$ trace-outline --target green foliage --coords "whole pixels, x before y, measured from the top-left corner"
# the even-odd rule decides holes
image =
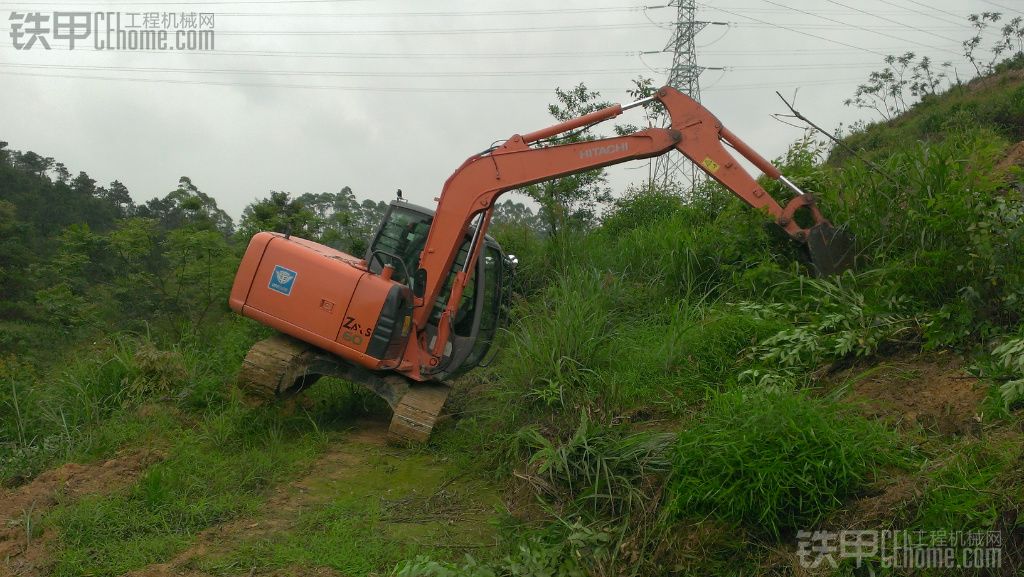
[[[990,530],[999,514],[1018,503],[1023,496],[1021,484],[1011,482],[1014,471],[1014,459],[1020,457],[1020,445],[1012,440],[987,439],[957,447],[956,452],[947,454],[927,471],[928,481],[924,493],[918,502],[911,525],[914,529],[927,530]]]
[[[226,406],[230,390],[223,383],[230,381],[242,357],[254,338],[255,324],[240,318],[212,326],[173,345],[161,345],[149,337],[120,334],[98,343],[70,351],[54,361],[52,368],[42,371],[31,363],[8,357],[0,362],[0,483],[29,477],[37,471],[61,459],[98,457],[107,454],[120,444],[154,423],[136,419],[135,412],[142,405],[154,402],[174,402],[185,408],[217,410]]]
[[[610,327],[613,320],[613,314],[607,301],[608,293],[602,290],[600,275],[592,271],[574,273],[564,276],[526,306],[516,321],[519,329],[512,332],[509,354],[517,361],[508,365],[506,377],[511,382],[528,388],[527,397],[539,400],[550,406],[567,407],[585,401],[598,392],[597,376],[593,368],[605,364],[611,338]]]
[[[972,64],[979,76],[990,74],[998,70],[1000,64],[1019,58],[1024,54],[1024,18],[1017,16],[1010,19],[1001,27],[997,27],[1003,17],[1003,13],[997,12],[972,13],[968,18],[975,30],[975,35],[962,43],[965,55]],[[1000,35],[991,44],[987,60],[981,53],[984,48],[983,43],[987,38],[989,29],[996,26]]]
[[[604,214],[601,221],[601,232],[611,238],[636,229],[649,227],[654,223],[670,218],[677,212],[683,210],[684,206],[679,196],[668,190],[656,189],[630,189],[622,198],[617,200],[609,211]]]
[[[670,512],[676,516],[712,515],[727,521],[740,523],[776,537],[784,531],[812,526],[862,487],[876,468],[895,461],[893,437],[878,425],[853,414],[838,405],[800,393],[743,388],[724,393],[714,401],[698,424],[680,433],[669,491]]]
[[[372,235],[382,219],[387,206],[385,202],[366,200],[359,202],[349,187],[344,187],[337,193],[303,194],[293,199],[285,192],[271,192],[269,197],[252,203],[244,210],[237,237],[245,244],[259,231],[289,232],[299,237],[317,241],[352,255],[361,256],[365,253]]]
[[[998,388],[1006,410],[1024,401],[1024,337],[1007,340],[993,350],[993,354],[1001,368],[1005,371],[1004,382]]]
[[[863,357],[875,354],[881,347],[914,344],[920,336],[925,319],[915,316],[904,299],[896,297],[878,303],[877,292],[886,293],[885,287],[876,284],[877,275],[869,272],[858,274],[848,271],[840,276],[828,278],[814,278],[800,277],[778,288],[776,295],[782,302],[769,304],[753,302],[740,303],[741,308],[764,318],[785,318],[793,325],[762,341],[749,351],[749,355],[761,364],[786,370],[802,368],[812,369],[825,361],[839,359],[849,356]],[[866,285],[876,292],[873,299],[861,292]]]
[[[588,574],[582,566],[588,561],[594,561],[593,555],[596,550],[606,555],[608,535],[583,529],[565,536],[564,540],[557,542],[549,538],[536,537],[519,544],[515,551],[496,563],[481,563],[468,554],[462,564],[438,562],[426,556],[419,556],[398,566],[393,573],[396,577],[583,577]]]
[[[926,56],[918,57],[912,52],[907,52],[901,55],[888,55],[884,57],[885,67],[880,71],[872,71],[867,82],[858,86],[853,98],[845,100],[844,105],[873,110],[883,118],[889,120],[908,111],[917,99],[935,96],[940,90],[944,81],[950,82],[948,71],[952,69],[951,62],[942,63],[941,70],[936,70],[930,58]]]
[[[555,236],[567,229],[585,229],[595,221],[603,207],[611,202],[611,192],[605,185],[605,175],[601,168],[564,177],[525,187],[523,191],[540,205],[539,217],[543,222],[548,234]],[[555,95],[558,103],[549,105],[549,111],[556,120],[563,122],[607,107],[610,103],[599,101],[600,94],[590,90],[581,83],[567,91],[556,87]],[[585,127],[549,142],[560,144],[588,141],[597,138]]]
[[[254,510],[259,503],[261,492],[287,476],[300,463],[308,462],[317,451],[319,440],[315,433],[296,440],[294,433],[306,428],[282,422],[281,418],[267,413],[253,413],[235,405],[206,420],[196,431],[182,434],[170,458],[151,467],[128,491],[107,496],[86,498],[72,505],[58,508],[46,520],[59,526],[59,549],[53,575],[117,575],[156,562],[166,561],[191,540],[192,535],[204,528]]]
[[[991,334],[995,327],[1013,324],[1022,314],[1019,280],[1024,271],[1019,255],[1024,248],[1024,226],[1019,216],[1024,204],[1018,192],[1006,189],[1005,176],[994,168],[1007,143],[985,128],[975,127],[951,132],[943,142],[907,147],[889,156],[882,168],[889,174],[898,179],[879,181],[871,171],[854,163],[840,171],[821,170],[834,178],[833,221],[847,222],[860,239],[859,268],[876,268],[880,283],[890,287],[885,291],[874,291],[883,299],[901,298],[907,307],[933,315],[925,334],[931,347],[958,343],[973,333]]]
[[[630,515],[649,506],[654,498],[655,478],[669,470],[671,462],[669,450],[673,435],[666,433],[627,433],[620,428],[599,426],[584,414],[575,432],[567,439],[561,442],[548,439],[535,427],[524,428],[515,435],[515,445],[528,455],[527,466],[532,475],[531,482],[552,502],[571,506],[570,513],[584,512],[591,515],[617,518]]]

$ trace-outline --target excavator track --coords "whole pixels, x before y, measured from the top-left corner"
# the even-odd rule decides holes
[[[243,361],[237,384],[250,403],[257,405],[271,403],[291,397],[312,385],[322,376],[335,376],[364,386],[385,400],[392,409],[393,415],[388,434],[388,442],[402,445],[426,443],[439,420],[451,389],[444,383],[414,383],[399,375],[375,373],[352,365],[340,358],[289,336],[279,334],[254,344]]]
[[[316,355],[314,347],[285,335],[279,334],[254,344],[244,359],[237,383],[239,388],[252,404],[263,404],[293,395],[317,380],[320,375],[312,374],[309,369]]]
[[[410,387],[397,406],[393,408],[394,412],[388,434],[390,442],[399,444],[406,443],[420,444],[428,441],[432,431],[439,419],[443,408],[450,392],[450,387],[442,384],[432,385],[421,385]]]

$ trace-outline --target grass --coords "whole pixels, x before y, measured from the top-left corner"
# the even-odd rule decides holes
[[[742,388],[724,393],[713,402],[699,423],[680,434],[670,483],[670,511],[677,516],[710,515],[728,522],[741,523],[754,530],[776,537],[785,532],[812,526],[838,507],[866,483],[877,468],[896,462],[895,438],[876,423],[868,421],[835,404],[800,393]]]
[[[496,544],[496,528],[487,521],[496,514],[499,501],[491,488],[457,471],[444,459],[428,454],[411,455],[357,444],[346,448],[356,458],[351,464],[351,470],[309,486],[305,505],[286,514],[286,526],[271,535],[258,538],[243,538],[229,550],[211,556],[197,563],[202,569],[217,574],[231,574],[253,567],[276,569],[294,566],[333,568],[346,575],[363,576],[387,572],[401,560],[428,552],[457,558],[465,551],[478,552]]]
[[[1001,513],[1014,510],[1024,499],[1024,470],[1021,459],[1020,437],[1012,436],[1007,438],[987,439],[964,444],[942,455],[940,461],[927,474],[926,490],[918,502],[911,525],[916,529],[928,531],[939,530],[990,530]]]
[[[189,543],[199,531],[212,525],[254,512],[262,503],[268,488],[288,478],[311,462],[324,449],[325,437],[315,417],[300,416],[284,417],[272,410],[251,410],[239,404],[232,403],[214,413],[204,415],[198,422],[164,421],[165,428],[155,436],[168,446],[166,459],[148,468],[136,482],[125,490],[113,494],[90,497],[58,507],[45,517],[45,522],[56,529],[57,541],[53,575],[117,575],[157,562],[165,562]]]

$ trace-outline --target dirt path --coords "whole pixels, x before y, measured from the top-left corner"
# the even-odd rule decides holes
[[[43,514],[57,504],[75,501],[84,495],[109,493],[130,484],[150,465],[160,460],[162,456],[154,451],[128,451],[103,462],[87,464],[69,463],[41,474],[27,484],[14,489],[0,490],[0,577],[37,575],[39,567],[45,559],[46,544],[54,537],[50,532],[39,532],[34,526]]]
[[[464,479],[429,456],[412,449],[398,449],[386,445],[387,419],[357,421],[351,431],[336,439],[305,475],[293,482],[276,488],[258,514],[211,527],[198,535],[192,545],[168,562],[149,566],[130,573],[125,577],[204,577],[211,574],[265,575],[333,577],[345,574],[318,563],[292,563],[281,567],[267,566],[235,556],[239,550],[295,538],[298,531],[309,530],[308,516],[313,512],[334,506],[338,501],[354,497],[380,505],[379,532],[401,539],[444,534],[454,542],[439,546],[475,548],[482,541],[493,540],[494,529],[487,522],[493,515],[497,496]],[[414,474],[409,478],[402,471],[406,468]]]

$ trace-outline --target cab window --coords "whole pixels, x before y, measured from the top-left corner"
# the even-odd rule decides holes
[[[433,216],[398,206],[391,206],[368,252],[366,259],[372,272],[377,273],[386,265],[392,265],[395,270],[392,277],[395,281],[411,286],[410,276],[414,274],[419,266],[419,257],[425,245]]]

